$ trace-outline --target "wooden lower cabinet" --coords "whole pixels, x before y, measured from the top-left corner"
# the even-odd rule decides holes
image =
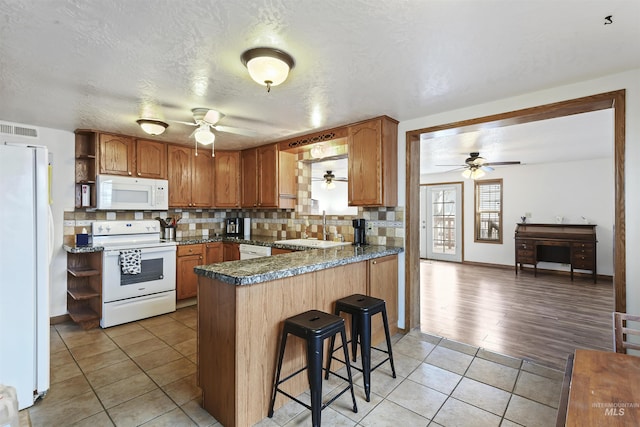
[[[273,247],[271,250],[271,256],[276,255],[288,253],[295,252],[294,250],[284,249],[277,248]]]
[[[392,336],[398,332],[398,255],[393,255],[374,259],[368,261],[368,287],[367,291],[368,295],[385,300],[390,333]],[[375,315],[372,320],[372,343],[381,343],[385,338],[382,319],[381,315]]]
[[[223,244],[222,242],[214,242],[210,243],[205,243],[205,258],[206,264],[210,264],[222,262],[224,261],[224,257]]]
[[[176,274],[176,299],[180,300],[197,296],[197,280],[198,276],[194,273],[194,267],[204,264],[204,244],[194,244],[192,245],[182,245],[177,247]]]
[[[176,299],[180,300],[197,296],[197,276],[193,270],[195,266],[223,262],[223,242],[210,242],[212,243],[185,245],[181,245],[177,248],[176,271]]]
[[[223,242],[223,261],[231,261],[240,260],[240,256],[239,245],[238,243],[228,242]]]
[[[92,252],[90,253],[67,253],[67,309],[72,320],[80,325],[85,329],[89,329],[98,327],[101,319],[102,307],[102,252]]]
[[[239,286],[199,275],[198,290],[198,360],[207,362],[199,364],[198,380],[203,392],[202,407],[222,424],[229,427],[253,425],[267,416],[270,400],[278,347],[283,321],[287,318],[315,308],[333,313],[336,300],[357,293],[367,293],[368,288],[385,297],[390,311],[390,305],[397,312],[397,297],[391,298],[392,293],[397,294],[397,256],[379,258],[377,263],[366,261],[251,285]],[[292,339],[287,342],[282,371],[285,375],[306,365],[306,349],[302,340]],[[297,395],[309,388],[307,375],[301,374],[287,381],[285,387],[290,394]],[[288,402],[287,398],[278,393],[275,406],[277,408]],[[376,277],[373,283],[369,284],[370,279],[380,273],[390,280]],[[397,326],[397,313],[388,320]],[[396,276],[392,277],[395,265]]]

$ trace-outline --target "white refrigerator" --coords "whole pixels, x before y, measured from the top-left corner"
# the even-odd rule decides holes
[[[19,410],[32,406],[35,400],[49,390],[50,360],[49,322],[49,269],[52,225],[49,198],[48,148],[5,143],[0,141],[0,384],[16,387]]]

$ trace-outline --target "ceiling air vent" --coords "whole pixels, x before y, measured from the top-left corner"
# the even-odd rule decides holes
[[[9,135],[14,136],[23,137],[31,139],[39,139],[38,128],[23,125],[0,121],[0,136],[5,136]]]

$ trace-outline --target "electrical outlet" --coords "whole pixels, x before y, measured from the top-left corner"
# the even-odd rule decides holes
[[[532,216],[531,212],[526,212],[525,215],[526,218],[531,218]]]

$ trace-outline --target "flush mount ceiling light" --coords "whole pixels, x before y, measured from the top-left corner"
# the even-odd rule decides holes
[[[140,126],[145,133],[152,135],[160,135],[165,131],[168,126],[168,124],[164,122],[158,120],[150,119],[140,119],[136,121]]]
[[[270,92],[270,87],[279,85],[284,82],[288,75],[289,71],[293,68],[295,63],[293,58],[285,52],[277,49],[265,47],[260,47],[247,50],[241,56],[241,61],[247,68],[252,79],[258,83],[267,87],[267,92]]]
[[[201,144],[205,145],[209,145],[214,143],[215,139],[215,135],[207,124],[201,124],[196,130],[194,136],[196,141]]]

